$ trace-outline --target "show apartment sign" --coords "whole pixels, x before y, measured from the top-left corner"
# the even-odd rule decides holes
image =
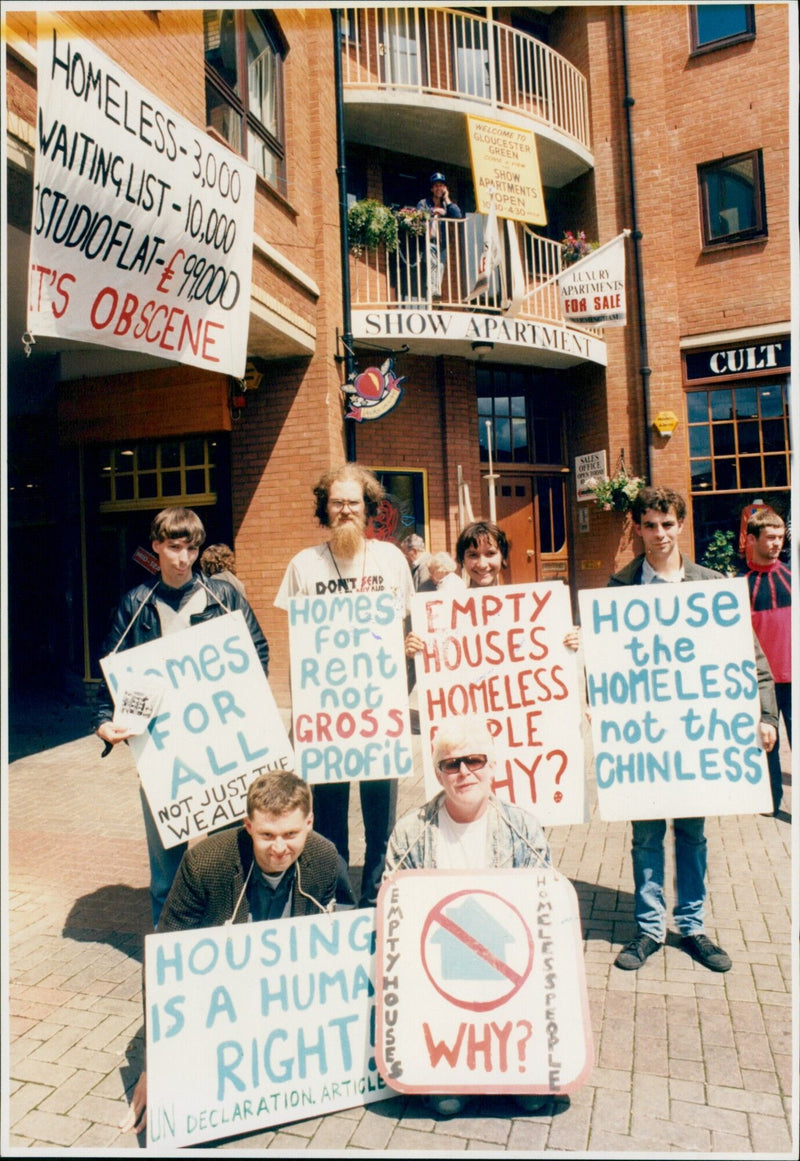
[[[396,872],[382,884],[377,907],[377,1062],[382,1076],[392,1088],[405,1093],[557,1094],[575,1091],[591,1073],[593,1052],[584,969],[581,923],[576,893],[571,883],[551,868],[464,870],[412,870]]]
[[[565,647],[562,639],[572,625],[569,590],[562,582],[470,589],[454,595],[417,592],[412,599],[412,629],[426,644],[415,656],[423,760],[428,791],[438,789],[432,762],[432,744],[439,726],[461,715],[483,719],[495,741],[497,762],[492,787],[498,797],[533,813],[544,825],[584,823],[585,819],[585,782],[579,686],[575,654]]]
[[[145,702],[155,682],[162,694],[146,729],[129,742],[161,840],[165,849],[220,828],[245,816],[248,785],[263,771],[294,768],[291,745],[241,610],[236,611],[100,659],[117,710],[122,698],[129,705]]]
[[[767,812],[772,808],[765,753],[760,744],[760,706],[747,583],[745,577],[713,581],[636,585],[579,592],[585,654],[587,693],[593,737],[599,812],[605,820],[658,819]]]
[[[392,1095],[377,1071],[375,1056],[375,912],[371,909],[148,935],[145,942],[148,1114],[147,1145],[165,1150],[304,1119],[380,1100]]]
[[[167,106],[92,44],[58,24],[45,23],[39,39],[37,137],[27,325],[31,335],[47,335],[145,353],[241,378],[245,371],[251,284],[255,172],[245,161]]]
[[[478,213],[488,214],[493,195],[498,218],[546,226],[547,217],[540,176],[535,136],[534,132],[491,119],[467,115],[467,128]]]

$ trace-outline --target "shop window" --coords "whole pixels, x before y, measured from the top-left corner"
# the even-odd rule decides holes
[[[759,380],[757,385],[735,385],[705,390],[691,390],[686,395],[692,486],[693,494],[761,489],[788,489],[790,481],[790,451],[787,385],[785,380]]]
[[[477,371],[479,443],[481,461],[488,462],[490,437],[493,461],[498,464],[531,464],[564,465],[561,413],[548,390],[534,389],[532,377],[528,372],[514,369],[480,367]]]
[[[374,466],[373,471],[384,490],[385,496],[376,515],[370,519],[367,531],[368,537],[400,544],[405,537],[414,533],[427,540],[428,513],[427,492],[427,475],[424,470],[410,469],[382,469]]]
[[[754,6],[750,4],[725,4],[710,3],[690,7],[693,53],[701,53],[735,44],[744,40],[753,39],[755,35],[755,23]]]
[[[216,503],[216,440],[211,438],[195,438],[184,441],[174,440],[144,444],[132,444],[109,448],[99,454],[99,488],[101,513],[159,508],[167,505],[198,506]]]
[[[704,246],[709,247],[754,239],[767,236],[767,226],[761,151],[757,150],[730,158],[704,164],[698,167]]]
[[[252,10],[207,9],[203,11],[206,73],[206,113],[208,126],[226,140],[233,150],[246,158],[264,179],[284,193],[286,185],[283,127],[283,85],[282,72],[284,49],[277,32],[266,15]]]

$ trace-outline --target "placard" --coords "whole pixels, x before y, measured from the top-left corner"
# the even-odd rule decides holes
[[[375,910],[365,909],[314,916],[149,935],[145,942],[148,1115],[148,1147],[172,1148],[208,1141],[374,1102],[393,1095],[377,1071],[374,1046],[374,989]]]
[[[291,745],[241,610],[237,610],[158,639],[102,658],[100,663],[114,702],[126,691],[155,678],[164,686],[158,710],[145,731],[129,741],[153,817],[165,849],[217,829],[245,816],[247,788],[260,773],[276,769],[295,769]]]
[[[533,813],[545,825],[581,823],[586,819],[584,758],[581,731],[581,710],[576,655],[562,644],[565,635],[572,626],[569,591],[562,582],[467,589],[463,594],[417,593],[412,600],[412,627],[426,645],[415,657],[423,758],[428,796],[439,789],[432,763],[432,743],[439,724],[454,716],[476,716],[485,721],[496,743],[497,769],[492,791],[500,798]]]
[[[760,744],[760,706],[747,582],[745,577],[715,581],[637,585],[579,592],[579,596],[600,816],[607,820],[656,819],[771,812],[771,798],[765,753]]]
[[[413,763],[403,629],[404,612],[391,591],[352,594],[292,597],[289,604],[289,629],[294,741],[298,774],[309,783],[333,783],[403,777],[412,773]]]
[[[41,22],[38,46],[38,118],[27,327],[34,336],[49,335],[144,353],[240,378],[245,372],[251,289],[255,172],[247,162],[169,107],[91,43],[59,22]]]
[[[594,499],[593,485],[607,478],[607,453],[605,449],[574,457],[575,467],[576,497],[580,501]]]
[[[380,1073],[395,1090],[412,1093],[569,1093],[585,1082],[592,1068],[593,1050],[584,971],[581,924],[576,893],[569,881],[551,868],[466,871],[418,870],[398,872],[382,884],[377,907],[378,948],[377,1057]]]
[[[467,115],[468,135],[477,211],[484,214],[488,214],[493,194],[498,217],[539,225],[546,225],[547,217],[540,176],[535,132],[488,118]]]

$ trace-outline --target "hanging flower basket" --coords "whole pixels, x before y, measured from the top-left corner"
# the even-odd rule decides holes
[[[629,511],[636,497],[645,485],[646,481],[641,477],[629,475],[626,471],[620,470],[612,477],[599,480],[593,477],[586,481],[586,488],[594,494],[596,506],[601,510],[625,513]]]
[[[401,235],[405,234],[419,237],[424,235],[431,217],[430,212],[412,207],[404,207],[397,210],[395,214],[399,231]]]
[[[598,248],[599,243],[587,241],[585,232],[581,230],[576,234],[571,231],[565,231],[562,239],[561,250],[562,268],[566,268],[587,256],[593,250]]]
[[[348,240],[350,249],[357,257],[366,249],[376,249],[384,246],[388,252],[392,253],[397,249],[398,239],[398,226],[396,217],[392,209],[375,199],[366,199],[353,204],[348,211]]]

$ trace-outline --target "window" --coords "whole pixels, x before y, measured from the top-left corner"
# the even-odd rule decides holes
[[[561,415],[551,390],[546,390],[541,382],[537,384],[530,373],[517,369],[478,367],[476,372],[480,457],[484,463],[489,460],[489,436],[491,431],[493,461],[498,464],[530,464],[564,465]]]
[[[692,51],[696,53],[709,51],[754,38],[755,34],[754,6],[749,4],[722,4],[713,3],[693,6],[691,10]]]
[[[234,150],[246,158],[263,178],[284,193],[286,184],[283,132],[282,79],[283,49],[277,34],[267,22],[266,17],[252,10],[230,10],[210,9],[203,12],[206,73],[206,108],[208,125],[227,141]]]
[[[705,247],[760,238],[767,236],[767,226],[761,152],[757,150],[720,161],[703,164],[698,167],[698,177],[703,226],[703,242]]]
[[[100,512],[156,508],[174,504],[189,506],[216,503],[216,440],[202,437],[190,439],[138,444],[110,448],[100,453]]]
[[[726,491],[747,491],[767,489],[788,489],[790,481],[790,450],[787,381],[783,379],[760,379],[753,381],[713,389],[686,392],[691,470],[692,492],[696,494]]]

